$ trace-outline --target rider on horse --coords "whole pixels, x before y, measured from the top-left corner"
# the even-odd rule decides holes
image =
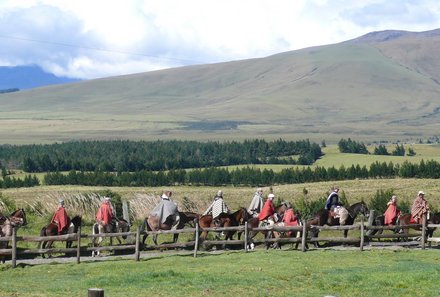
[[[426,201],[424,197],[425,193],[423,191],[419,191],[418,194],[413,203],[411,211],[411,221],[412,221],[417,224],[422,224],[422,218],[424,214],[429,215],[429,205],[427,201]]]
[[[218,226],[222,226],[225,224],[226,220],[230,220],[229,217],[229,210],[223,199],[223,194],[221,190],[219,190],[214,198],[214,200],[210,206],[208,208],[202,215],[202,216],[210,214],[212,214],[212,219],[214,223]]]
[[[397,196],[393,195],[390,200],[387,204],[387,209],[384,214],[384,225],[396,225],[397,220],[401,213],[399,209],[397,207]]]
[[[64,200],[59,200],[59,206],[52,218],[50,223],[53,223],[57,225],[58,229],[58,234],[61,234],[66,233],[70,225],[70,219],[66,212],[64,204]]]
[[[113,219],[116,217],[112,206],[110,201],[110,197],[104,197],[104,199],[96,215],[96,222],[102,226],[108,226],[113,223]]]
[[[151,211],[150,216],[158,216],[160,221],[160,223],[164,224],[167,220],[171,220],[169,225],[172,226],[177,226],[180,220],[177,204],[169,199],[172,195],[172,191],[164,191],[161,197],[161,200],[157,206]]]
[[[275,211],[275,207],[273,203],[273,199],[275,198],[275,194],[270,193],[258,217],[258,218],[260,222],[260,226],[265,225],[274,225],[275,221],[274,216]]]
[[[258,188],[248,208],[248,212],[254,217],[258,217],[258,216],[262,209],[263,205],[263,200],[262,193],[263,195],[263,190],[262,188]]]
[[[344,225],[346,220],[348,217],[348,211],[344,208],[342,203],[339,201],[339,197],[338,192],[339,192],[339,188],[338,186],[334,186],[326,201],[325,209],[329,211],[329,221],[332,217],[335,218],[339,218],[339,221],[340,225]]]

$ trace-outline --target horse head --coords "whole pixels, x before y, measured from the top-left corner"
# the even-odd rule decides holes
[[[362,201],[357,203],[356,203],[347,208],[348,211],[350,215],[354,219],[359,213],[365,216],[365,217],[369,217],[369,211],[368,207],[364,201]]]
[[[10,217],[13,218],[18,219],[20,219],[15,221],[20,222],[16,224],[19,226],[26,226],[27,224],[26,214],[24,209],[23,208],[19,209],[18,209],[11,214]]]
[[[250,218],[250,214],[248,212],[246,208],[242,207],[240,207],[237,211],[232,214],[232,218],[239,224],[237,225],[242,225]]]

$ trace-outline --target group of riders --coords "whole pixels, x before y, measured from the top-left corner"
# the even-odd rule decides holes
[[[265,202],[263,195],[264,192],[262,188],[258,188],[255,193],[247,210],[250,216],[258,219],[260,226],[297,226],[299,225],[299,218],[292,206],[290,202],[284,202],[285,207],[284,214],[280,217],[275,208],[274,202],[275,194],[269,193]],[[171,200],[172,191],[164,191],[159,202],[151,212],[149,216],[157,216],[161,223],[168,223],[171,225],[177,225],[180,221],[177,203]],[[223,198],[223,193],[220,189],[215,196],[213,201],[201,216],[212,215],[213,225],[221,227],[229,220],[230,211]],[[345,221],[350,215],[339,199],[339,186],[334,186],[329,194],[324,208],[329,212],[329,217],[339,218],[340,225],[344,225]],[[420,190],[413,203],[411,211],[411,223],[416,224],[421,224],[424,215],[429,215],[429,203],[424,199],[425,193]],[[103,226],[109,225],[116,218],[114,209],[112,205],[109,197],[104,197],[103,201],[96,214],[96,222]],[[65,234],[70,224],[70,219],[67,214],[63,200],[60,200],[58,208],[52,218],[51,223],[55,223],[58,227],[58,234]],[[387,208],[384,214],[384,225],[395,225],[401,213],[397,205],[397,198],[394,194],[387,204]]]
[[[111,203],[111,198],[105,196],[96,214],[96,222],[103,226],[109,226],[115,223],[116,214],[114,209]],[[57,209],[52,218],[50,223],[56,224],[58,228],[58,234],[63,234],[67,233],[68,229],[71,224],[71,220],[66,211],[65,206],[64,200],[59,200],[59,204]]]

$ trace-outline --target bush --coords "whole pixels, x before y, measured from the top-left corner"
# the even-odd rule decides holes
[[[390,200],[391,198],[394,194],[394,190],[392,189],[388,189],[386,190],[377,190],[376,194],[375,195],[371,200],[369,205],[369,209],[375,210],[376,214],[377,215],[381,215],[385,212],[387,208],[387,204]],[[399,204],[399,208],[401,209],[402,203],[397,203]]]

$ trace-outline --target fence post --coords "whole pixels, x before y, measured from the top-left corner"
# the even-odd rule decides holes
[[[305,252],[306,250],[306,246],[307,230],[307,226],[306,226],[307,224],[305,220],[303,222],[302,242],[302,251]]]
[[[248,223],[246,220],[244,227],[245,228],[244,233],[244,244],[245,252],[248,252]]]
[[[125,220],[130,224],[129,207],[128,202],[124,200],[122,201],[123,215],[124,220]]]
[[[422,219],[422,240],[421,238],[422,244],[422,249],[425,249],[426,233],[426,214],[423,214]]]
[[[194,257],[197,257],[197,253],[199,242],[199,224],[200,223],[196,222],[195,227],[195,236],[194,253]]]
[[[80,264],[81,245],[81,226],[79,226],[77,233],[77,264]]]
[[[15,268],[16,266],[17,247],[16,234],[16,229],[17,228],[13,227],[12,231],[12,252],[11,257],[12,267]]]
[[[375,210],[370,210],[370,212],[368,220],[368,226],[372,226],[373,224],[373,223],[375,216]]]
[[[364,230],[364,215],[361,215],[361,219],[360,232],[361,233],[360,236],[361,236],[360,239],[360,251],[363,251],[364,243],[364,235],[365,237]]]
[[[99,288],[90,288],[92,289],[88,289],[88,297],[104,297],[104,290]]]
[[[140,226],[138,226],[137,229],[136,233],[135,254],[135,260],[138,261],[140,260]]]

